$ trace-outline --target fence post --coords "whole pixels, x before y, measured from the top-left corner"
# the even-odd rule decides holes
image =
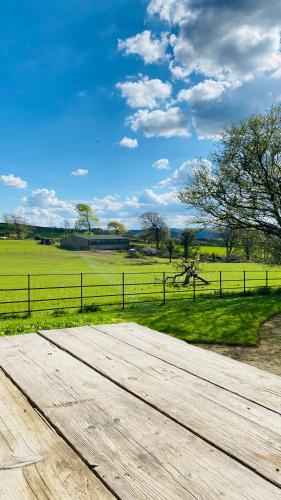
[[[221,298],[223,293],[222,286],[222,272],[220,269],[220,296]]]
[[[196,286],[195,275],[193,278],[193,302],[195,302],[196,298]]]
[[[243,276],[243,292],[245,296],[246,294],[246,272],[244,269]]]
[[[266,290],[268,287],[268,270],[266,270]]]
[[[29,273],[27,277],[28,279],[28,289],[27,287],[28,295],[28,315],[30,318],[31,314],[31,304],[30,287],[30,275]]]
[[[122,276],[122,307],[124,310],[125,306],[125,274],[123,271]]]
[[[166,302],[166,274],[167,273],[163,272],[163,303],[165,306]]]
[[[80,273],[80,312],[83,312],[83,273]]]

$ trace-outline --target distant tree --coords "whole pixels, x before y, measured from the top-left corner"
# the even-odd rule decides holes
[[[246,260],[250,260],[252,256],[262,244],[264,239],[259,232],[254,230],[248,229],[240,229],[237,233],[237,237],[238,243],[241,247],[244,253]]]
[[[157,249],[159,249],[161,240],[167,237],[169,232],[165,220],[163,216],[157,212],[144,212],[139,218],[140,224],[147,238],[151,240],[156,242]]]
[[[180,241],[183,246],[184,250],[184,258],[185,260],[189,258],[190,248],[194,245],[196,236],[196,230],[195,230],[191,228],[187,228],[182,231],[182,232],[180,236]]]
[[[87,204],[83,203],[80,203],[76,205],[75,210],[77,218],[75,225],[76,228],[81,230],[85,229],[90,233],[92,232],[92,228],[93,224],[99,221],[99,219],[95,214],[91,206]]]
[[[126,234],[127,233],[127,229],[123,223],[113,220],[107,224],[108,229],[111,233],[115,233],[118,237],[118,235],[122,236]]]
[[[221,226],[217,228],[220,231],[224,244],[226,251],[226,256],[228,259],[231,255],[238,241],[238,234],[237,230],[233,229],[232,227],[226,226]]]
[[[14,214],[10,213],[12,214],[4,214],[3,219],[4,222],[8,225],[9,229],[15,233],[16,233],[18,239],[24,239],[26,236],[28,232],[29,226],[28,228],[27,222],[24,218],[18,215]]]
[[[64,237],[67,237],[68,231],[69,233],[70,225],[69,221],[65,219],[64,222]]]
[[[255,229],[269,236],[281,239],[281,104],[263,115],[256,115],[231,126],[223,132],[217,148],[210,157],[210,162],[199,160],[198,165],[184,190],[179,196],[181,201],[198,210],[197,220],[210,225],[222,224],[234,228]]]

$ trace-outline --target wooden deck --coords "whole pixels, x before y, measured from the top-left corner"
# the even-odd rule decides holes
[[[0,499],[110,499],[117,498],[129,500],[148,499],[162,500],[187,499],[281,499],[281,378],[225,357],[190,345],[169,336],[132,323],[75,328],[2,338],[0,344]]]

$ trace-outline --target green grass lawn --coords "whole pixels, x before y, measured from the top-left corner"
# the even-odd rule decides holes
[[[78,313],[57,315],[51,312],[48,316],[36,316],[25,319],[19,318],[0,321],[0,335],[9,335],[32,332],[42,329],[62,328],[92,324],[113,323],[127,321],[135,322],[172,335],[178,338],[195,343],[218,343],[230,345],[240,345],[244,346],[255,345],[258,341],[258,331],[261,324],[270,316],[277,313],[281,313],[281,303],[280,296],[230,297],[219,299],[200,299],[194,303],[190,301],[175,301],[161,306],[154,304],[142,304],[131,306],[122,310],[115,308],[104,307],[94,313]]]
[[[226,248],[221,246],[201,246],[200,249],[200,253],[204,255],[210,255],[214,254],[216,256],[225,257],[226,255]]]
[[[63,250],[54,246],[41,246],[32,241],[0,241],[0,267],[4,276],[0,276],[0,289],[11,288],[27,288],[27,273],[32,274],[30,286],[37,289],[31,291],[31,299],[41,300],[32,304],[35,309],[46,309],[57,307],[74,307],[73,314],[66,314],[56,317],[51,311],[34,313],[31,318],[0,319],[0,332],[4,334],[21,333],[42,328],[60,327],[91,322],[97,323],[121,321],[135,321],[169,333],[192,342],[216,342],[246,345],[256,344],[258,327],[267,317],[279,311],[280,297],[276,296],[230,297],[229,293],[243,291],[245,270],[247,290],[259,286],[272,285],[281,286],[281,267],[267,268],[261,264],[249,263],[202,263],[202,275],[212,282],[207,286],[197,285],[196,290],[196,302],[192,303],[193,293],[192,287],[184,288],[166,287],[166,305],[162,305],[163,293],[162,273],[171,274],[175,272],[174,266],[165,259],[151,258],[132,259],[119,252],[106,253],[74,252]],[[116,304],[122,302],[122,275],[125,271],[126,308],[124,312],[118,307],[108,308],[103,307],[95,313],[87,314],[76,314],[80,304],[80,273],[83,273],[84,293],[83,306],[111,303]],[[27,300],[27,290],[15,291],[0,291],[0,301]],[[26,302],[16,304],[5,304],[0,306],[0,312],[26,311]],[[223,298],[217,299],[212,296],[220,292],[220,271],[221,273]],[[159,302],[136,305],[129,305],[133,302],[159,300]],[[51,289],[58,286],[67,286],[72,288]],[[180,297],[184,300],[170,300]],[[92,298],[93,294],[101,297]],[[116,297],[109,296],[117,293]]]

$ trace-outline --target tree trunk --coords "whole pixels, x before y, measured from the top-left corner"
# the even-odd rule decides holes
[[[159,249],[159,230],[157,227],[156,232],[156,247],[158,251]]]

